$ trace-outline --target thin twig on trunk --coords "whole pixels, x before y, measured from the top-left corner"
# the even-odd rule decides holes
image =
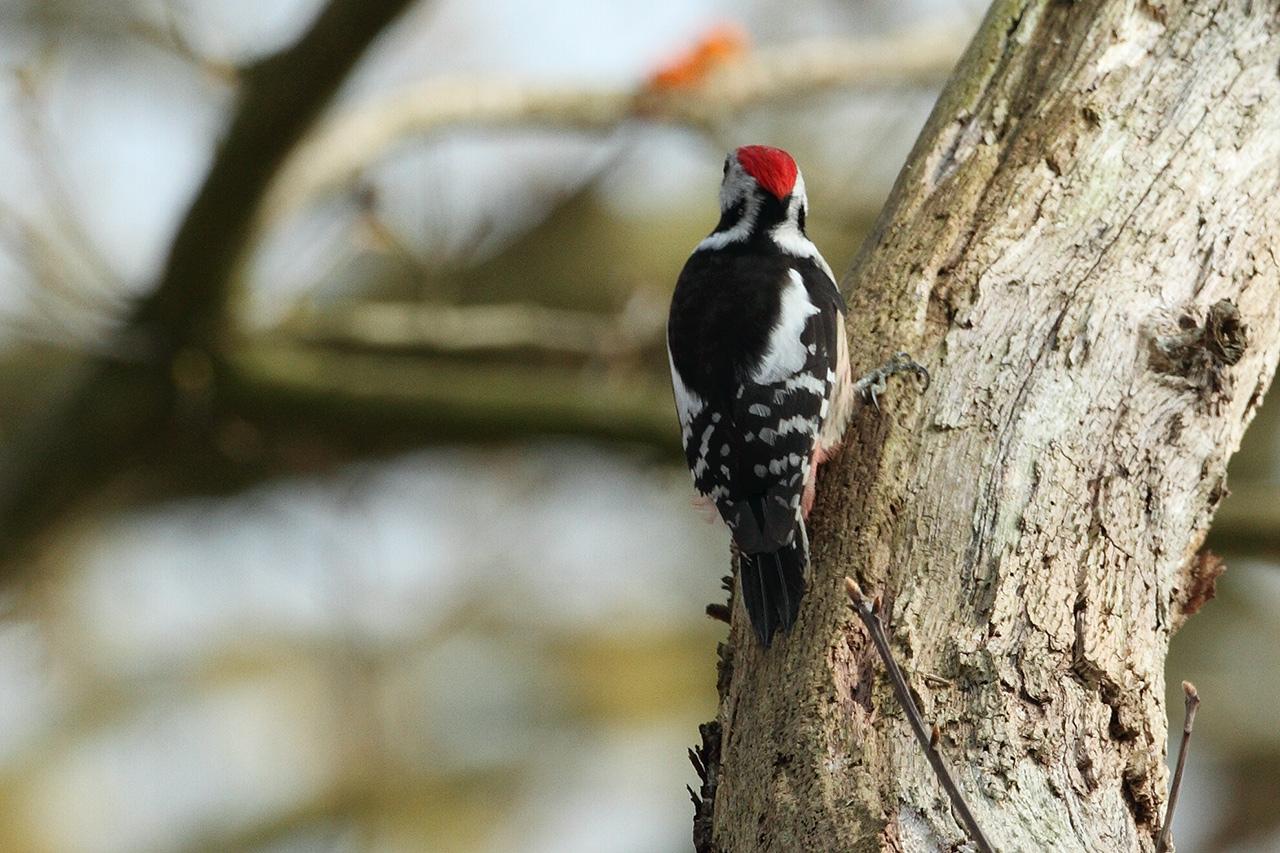
[[[1191,682],[1183,681],[1185,701],[1185,715],[1179,755],[1171,787],[1165,819],[1157,843],[1157,853],[1165,853],[1168,848],[1171,832],[1171,828],[1183,775],[1185,763],[1196,714],[1200,700],[1195,686]]]
[[[846,591],[854,611],[864,623],[872,640],[884,663],[898,700],[924,753],[940,783],[946,791],[954,808],[961,818],[971,838],[982,853],[991,853],[994,849],[983,833],[958,786],[947,769],[936,747],[938,733],[936,728],[931,731],[926,725],[909,689],[904,676],[893,655],[876,608],[869,604],[858,585],[852,578],[845,577]]]

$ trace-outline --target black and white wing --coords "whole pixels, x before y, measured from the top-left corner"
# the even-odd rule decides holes
[[[780,289],[778,319],[755,366],[744,372],[736,386],[732,410],[735,437],[732,453],[736,460],[729,504],[721,509],[741,549],[748,553],[776,550],[790,543],[801,523],[801,502],[833,391],[840,322],[840,301],[834,286],[822,271],[797,265],[786,270],[786,280]]]
[[[778,628],[788,628],[797,614],[808,557],[801,505],[836,380],[843,303],[826,270],[808,259],[747,255],[707,258],[694,254],[678,283],[668,330],[669,355],[685,453],[697,492],[713,501],[729,527],[739,550],[744,603],[765,646]]]

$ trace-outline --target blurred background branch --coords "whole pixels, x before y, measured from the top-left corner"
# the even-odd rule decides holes
[[[174,387],[174,361],[185,349],[212,350],[225,323],[223,308],[233,269],[249,239],[252,215],[273,174],[372,40],[408,5],[409,0],[331,0],[304,36],[292,47],[246,70],[238,108],[201,189],[178,230],[158,285],[126,322],[110,358],[97,360],[79,370],[83,377],[51,403],[51,411],[5,447],[0,458],[0,565],[12,566],[15,553],[47,523],[141,449],[138,444],[165,430],[184,389]]]
[[[667,306],[640,296],[617,316],[603,316],[599,313],[517,303],[463,307],[446,304],[397,303],[385,302],[352,305],[311,317],[294,316],[280,326],[281,333],[312,343],[358,348],[460,352],[518,350],[527,349],[609,359],[636,355],[642,348],[662,348]]]
[[[286,344],[263,344],[236,350],[230,357],[231,372],[221,393],[229,410],[275,432],[329,439],[342,448],[386,451],[420,446],[424,434],[436,440],[494,440],[532,434],[573,435],[633,442],[669,450],[678,446],[665,411],[670,392],[667,386],[651,378],[594,376],[577,369],[505,363],[464,365],[448,359]]]
[[[433,80],[341,113],[323,123],[280,173],[263,208],[264,229],[325,193],[345,188],[393,145],[453,127],[493,127],[542,124],[585,131],[605,131],[631,120],[670,122],[714,131],[742,110],[786,99],[812,99],[831,90],[934,86],[942,83],[958,58],[962,44],[953,33],[932,28],[874,39],[812,40],[766,49],[735,52],[677,84],[663,83],[660,75],[638,90],[633,87],[594,90],[575,87],[535,85],[511,80]]]
[[[377,216],[377,199],[355,183],[396,144],[451,127],[544,124],[564,128],[606,130],[636,119],[715,129],[746,107],[819,95],[837,88],[914,87],[938,83],[953,63],[960,42],[937,29],[875,39],[809,41],[749,52],[739,43],[690,72],[688,59],[677,59],[639,88],[600,90],[481,81],[436,81],[342,112],[321,124],[294,157],[286,157],[369,40],[406,4],[372,4],[353,11],[334,2],[294,47],[241,71],[240,105],[201,189],[178,230],[158,285],[109,340],[109,356],[80,368],[84,376],[0,457],[0,559],[14,554],[25,541],[146,447],[160,434],[185,446],[184,455],[219,452],[203,435],[217,419],[296,415],[307,425],[401,420],[390,433],[408,434],[429,424],[452,436],[488,423],[490,436],[519,429],[620,438],[667,447],[662,378],[618,366],[662,349],[663,305],[639,292],[616,315],[523,304],[466,306],[357,303],[320,313],[300,307],[271,336],[308,343],[307,349],[250,345],[223,310],[230,288],[255,239],[276,230],[284,217],[336,190],[359,190],[364,217],[381,243],[406,254]],[[404,360],[411,350],[459,355],[481,350],[506,354],[493,368]],[[420,384],[372,382],[358,398],[352,392],[391,363],[410,368],[403,376],[431,377]],[[563,392],[531,394],[520,360],[531,352],[544,362],[537,376]],[[169,17],[163,31],[144,28],[151,40],[169,32],[181,56],[195,56]],[[390,350],[397,358],[359,359],[325,352],[353,348]],[[264,388],[291,404],[265,408],[253,389]],[[352,418],[348,407],[367,405],[382,414],[378,419]],[[93,242],[71,228],[88,258]],[[109,264],[94,261],[97,278],[109,277]],[[120,451],[109,455],[97,452],[104,442]]]

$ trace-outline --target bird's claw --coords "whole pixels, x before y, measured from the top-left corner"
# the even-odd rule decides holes
[[[896,374],[910,372],[923,382],[923,388],[928,388],[930,383],[930,375],[927,369],[918,363],[906,351],[898,351],[888,362],[864,376],[855,383],[855,388],[865,401],[869,402],[879,411],[878,396],[886,391],[888,378]]]
[[[907,351],[898,351],[882,369],[886,372],[886,376],[904,372],[910,372],[923,382],[923,388],[928,388],[931,380],[929,372],[925,367],[914,360]]]

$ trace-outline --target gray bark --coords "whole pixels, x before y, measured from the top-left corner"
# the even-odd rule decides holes
[[[947,850],[966,838],[890,692],[873,649],[846,603],[841,578],[854,575],[869,594],[882,596],[896,650],[979,821],[999,850],[1151,850],[1163,816],[1167,778],[1164,662],[1171,634],[1201,603],[1221,566],[1199,552],[1214,510],[1225,493],[1225,468],[1270,381],[1280,349],[1280,23],[1273,2],[1157,2],[1014,0],[996,3],[945,92],[903,171],[877,228],[845,281],[855,365],[868,369],[896,349],[909,349],[931,369],[934,384],[921,395],[904,383],[854,419],[841,456],[824,470],[812,523],[813,578],[797,627],[767,651],[760,650],[737,607],[722,669],[716,788],[699,827],[719,850]]]

